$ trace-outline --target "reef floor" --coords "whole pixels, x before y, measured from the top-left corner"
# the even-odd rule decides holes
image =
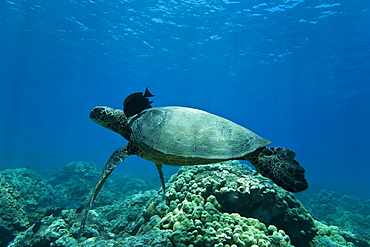
[[[90,213],[80,243],[76,240],[81,221],[82,212],[91,191],[98,179],[100,172],[94,163],[74,162],[67,165],[50,178],[45,178],[30,169],[25,168],[4,170],[0,172],[0,246],[27,247],[117,246],[138,247],[150,246],[165,247],[201,247],[205,246],[254,247],[286,246],[309,247],[350,246],[363,247],[370,246],[370,201],[344,195],[332,191],[322,190],[316,193],[307,192],[297,196],[285,191],[257,173],[248,166],[237,161],[230,161],[209,165],[183,167],[166,182],[166,194],[164,195],[158,179],[147,181],[118,173],[111,176],[103,187]]]

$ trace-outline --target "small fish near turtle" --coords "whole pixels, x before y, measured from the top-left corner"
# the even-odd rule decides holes
[[[79,240],[83,232],[89,212],[95,199],[104,183],[117,165],[130,155],[135,155],[155,163],[159,174],[164,192],[165,186],[162,169],[162,164],[174,166],[184,166],[208,164],[230,160],[247,160],[255,167],[258,172],[289,192],[299,192],[308,189],[308,184],[304,176],[305,171],[295,159],[295,152],[281,147],[266,147],[272,143],[249,130],[229,120],[201,110],[179,106],[157,107],[152,108],[149,98],[154,96],[147,88],[144,93],[133,93],[124,100],[124,110],[116,109],[104,106],[95,107],[90,113],[90,118],[96,123],[119,134],[128,140],[128,144],[117,149],[109,158],[95,187],[84,212],[78,235]]]

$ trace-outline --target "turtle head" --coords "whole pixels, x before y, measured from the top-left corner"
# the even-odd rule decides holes
[[[121,110],[103,106],[98,106],[94,108],[93,108],[91,112],[90,113],[90,119],[96,123],[106,128],[114,131],[118,133],[127,139],[129,138],[130,134],[126,126],[127,126],[128,119],[126,117],[123,111]]]

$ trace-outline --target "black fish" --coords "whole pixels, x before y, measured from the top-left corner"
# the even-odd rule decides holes
[[[153,97],[154,95],[149,92],[148,88],[147,87],[144,93],[139,92],[135,93],[134,93],[130,95],[125,99],[123,104],[124,112],[125,116],[128,118],[139,113],[144,110],[152,107],[151,104],[154,101],[149,101],[148,97]]]

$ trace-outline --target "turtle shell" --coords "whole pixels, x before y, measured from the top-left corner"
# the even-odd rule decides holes
[[[201,110],[183,107],[159,107],[145,110],[130,120],[130,126],[132,133],[131,139],[139,150],[137,155],[157,163],[172,165],[187,165],[213,163],[218,161],[242,158],[243,156],[272,143],[247,129],[226,119]]]

